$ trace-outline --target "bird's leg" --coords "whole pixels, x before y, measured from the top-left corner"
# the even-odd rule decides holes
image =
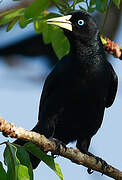
[[[107,161],[105,161],[99,157],[96,156],[89,152],[88,153],[88,149],[90,144],[91,139],[92,138],[88,137],[83,139],[78,139],[77,142],[76,147],[83,153],[93,157],[96,159],[96,163],[98,163],[100,161],[102,165],[101,168],[103,172],[104,170],[104,168],[105,170],[108,165],[106,162]],[[89,174],[93,173],[93,172],[89,167],[87,171]]]
[[[96,160],[96,164],[100,162],[101,162],[101,169],[103,173],[104,171],[107,167],[108,165],[106,161],[105,161],[101,158],[97,156],[96,156],[89,152],[86,152],[84,153],[95,158]],[[92,172],[90,168],[89,167],[87,171],[90,175],[93,171]]]
[[[77,142],[76,147],[83,153],[89,155],[88,149],[90,144],[91,138],[87,137],[89,138],[78,139]],[[93,172],[89,167],[87,171],[89,174],[92,174]]]

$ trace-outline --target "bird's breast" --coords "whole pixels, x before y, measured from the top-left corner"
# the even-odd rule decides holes
[[[67,70],[67,72],[66,76],[62,76],[65,78],[61,80],[64,81],[65,86],[71,90],[71,89],[74,90],[86,89],[93,88],[100,88],[100,87],[105,85],[107,81],[107,75],[102,65],[90,64],[79,64],[79,65],[71,67],[71,69]]]

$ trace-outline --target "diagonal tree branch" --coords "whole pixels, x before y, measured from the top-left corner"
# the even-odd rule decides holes
[[[17,127],[16,125],[9,123],[5,120],[3,120],[0,116],[0,131],[3,132],[4,135],[13,138],[18,138],[28,140],[38,145],[39,146],[43,147],[44,151],[50,151],[54,154],[56,155],[59,153],[57,149],[56,143],[54,141],[50,141],[44,136],[34,132],[26,130],[25,129],[21,127]],[[64,157],[71,160],[73,162],[77,164],[82,165],[91,169],[95,170],[112,178],[118,180],[122,180],[122,172],[119,170],[115,168],[110,165],[108,165],[108,167],[102,171],[101,166],[101,162],[96,163],[96,159],[95,158],[82,153],[77,149],[69,148],[66,149],[62,146],[61,145],[60,152],[60,156]]]

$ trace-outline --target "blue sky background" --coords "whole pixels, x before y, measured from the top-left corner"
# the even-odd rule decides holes
[[[33,59],[20,56],[19,58],[22,59],[21,63],[17,68],[11,67],[4,63],[4,62],[1,56],[0,61],[0,116],[12,123],[15,123],[16,125],[24,127],[26,129],[32,129],[35,125],[37,121],[39,101],[44,81],[43,77],[40,84],[35,80],[32,81],[31,78],[35,79],[40,75],[46,78],[47,75],[50,71],[50,65],[45,63],[46,57],[42,57],[41,64],[39,58]],[[102,126],[96,135],[92,139],[91,145],[89,150],[96,155],[100,156],[109,163],[122,171],[122,61],[118,60],[111,56],[108,57],[113,61],[113,66],[118,76],[119,80],[119,85],[117,95],[114,103],[111,108],[106,109]],[[77,179],[78,180],[85,179],[83,180],[97,179],[102,180],[111,179],[103,175],[102,177],[100,173],[95,172],[91,175],[88,174],[85,167],[77,165],[66,159],[59,157],[55,159],[60,165],[64,176],[64,180],[70,179],[71,180]],[[34,34],[33,26],[29,25],[26,29],[22,30],[17,26],[11,31],[6,34],[5,29],[0,30],[0,47],[5,46],[10,43],[29,35]],[[34,174],[35,180],[57,180],[58,178],[53,171],[48,168],[44,163],[40,163],[40,164],[36,170],[34,170]],[[116,35],[115,41],[122,46],[122,40],[121,36],[122,28],[122,21]],[[4,145],[0,146],[0,160],[2,160]],[[0,8],[8,5],[6,0],[0,4]],[[0,143],[7,139],[0,133]],[[75,144],[69,144],[69,146],[75,146]],[[12,141],[12,139],[9,140]]]

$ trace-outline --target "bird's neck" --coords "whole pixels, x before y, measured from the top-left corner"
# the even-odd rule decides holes
[[[78,39],[78,40],[74,38],[74,39],[71,40],[70,45],[70,49],[71,49],[70,51],[71,55],[75,57],[75,59],[81,60],[81,59],[86,61],[88,58],[88,62],[91,58],[92,62],[95,61],[96,61],[95,58],[92,57],[101,56],[105,56],[103,46],[102,44],[99,36],[97,36],[97,37],[90,41],[87,41],[83,42],[82,40]]]

